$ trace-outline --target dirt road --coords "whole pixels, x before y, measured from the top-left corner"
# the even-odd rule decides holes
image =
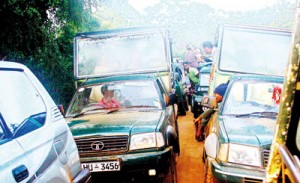
[[[179,116],[178,118],[179,130],[179,134],[181,149],[181,153],[177,160],[177,167],[178,183],[202,183],[203,181],[204,173],[204,169],[202,161],[202,152],[203,142],[197,142],[195,139],[195,129],[193,121],[193,116],[191,112],[187,112],[187,116]]]

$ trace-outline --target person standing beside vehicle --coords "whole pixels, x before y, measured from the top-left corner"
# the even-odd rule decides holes
[[[199,71],[195,68],[190,66],[189,62],[188,61],[184,61],[186,62],[183,62],[183,65],[185,73],[188,77],[191,82],[192,86],[194,86],[198,83],[199,77]]]
[[[189,105],[193,104],[192,103],[192,97],[196,83],[197,84],[199,80],[199,73],[198,69],[194,68],[190,66],[188,61],[184,61],[186,62],[183,62],[184,72],[185,72],[185,76],[188,76],[185,78],[189,81],[190,85],[188,93],[189,93],[188,96]]]

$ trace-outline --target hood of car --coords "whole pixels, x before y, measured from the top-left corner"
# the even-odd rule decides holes
[[[68,124],[74,136],[100,135],[119,134],[128,135],[136,133],[155,132],[157,125],[160,121],[162,115],[162,111],[156,110],[150,110],[148,111],[120,111],[109,114],[103,113],[88,114],[78,118],[67,118]]]
[[[228,139],[229,143],[235,143],[248,145],[259,146],[270,144],[271,144],[275,130],[276,123],[276,119],[264,118],[241,118],[223,117],[223,120],[224,128],[226,132]]]

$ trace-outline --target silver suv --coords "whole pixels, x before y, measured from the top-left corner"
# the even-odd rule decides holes
[[[90,174],[88,170],[81,170],[77,147],[71,133],[64,118],[55,103],[42,85],[29,69],[23,65],[11,62],[6,62],[0,61],[0,81],[1,85],[0,94],[0,182],[89,182],[90,178]]]

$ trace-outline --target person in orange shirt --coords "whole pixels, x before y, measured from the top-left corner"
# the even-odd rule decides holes
[[[121,106],[119,102],[114,99],[114,92],[113,90],[109,90],[109,88],[107,84],[106,84],[101,87],[101,93],[103,94],[103,98],[99,101],[100,104],[106,108],[120,108]]]

